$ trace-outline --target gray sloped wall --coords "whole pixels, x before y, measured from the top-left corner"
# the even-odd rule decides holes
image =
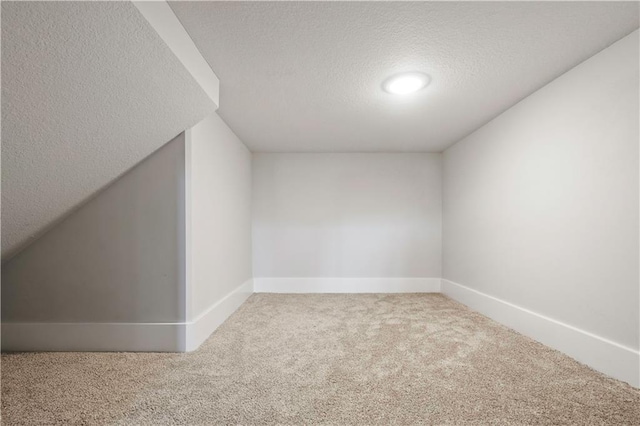
[[[184,137],[182,133],[109,186],[3,265],[2,270],[2,322],[107,323],[149,323],[180,322],[185,320],[184,279],[185,150]]]

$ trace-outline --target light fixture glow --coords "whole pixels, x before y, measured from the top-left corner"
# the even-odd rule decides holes
[[[418,72],[410,72],[408,73],[403,73],[392,76],[385,80],[382,86],[385,91],[389,93],[403,95],[412,93],[420,90],[427,86],[430,82],[430,77],[426,74]]]

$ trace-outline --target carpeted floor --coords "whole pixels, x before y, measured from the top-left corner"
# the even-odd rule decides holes
[[[563,355],[514,332],[441,295],[415,294],[389,295],[281,295],[255,294],[195,352],[186,354],[105,353],[34,353],[2,355],[2,424],[121,424],[125,425],[308,424],[363,425],[412,424],[490,424],[523,425],[541,424],[614,425],[640,425],[640,390],[604,376]]]

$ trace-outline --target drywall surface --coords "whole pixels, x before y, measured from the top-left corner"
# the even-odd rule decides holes
[[[164,144],[214,110],[215,105],[131,2],[2,2],[2,257],[4,261],[60,221],[63,217]]]
[[[477,2],[444,1],[391,2],[379,1],[303,1],[283,2],[173,1],[169,4],[223,83],[219,114],[253,152],[381,152],[442,151],[539,88],[622,37],[639,28],[638,2],[481,1]],[[407,71],[422,71],[432,76],[431,85],[421,92],[406,97],[389,95],[381,89],[382,82],[391,75]]]
[[[573,69],[524,100],[444,153],[443,250],[444,278],[632,348],[639,348],[639,105],[638,30],[631,34]]]
[[[187,246],[189,263],[188,267],[189,319],[194,319],[252,278],[251,253],[251,153],[219,117],[214,113],[187,131],[187,213],[188,217]]]
[[[441,155],[420,153],[406,154],[395,153],[337,154],[287,154],[253,153],[253,255],[254,277],[441,277]]]
[[[127,323],[176,322],[184,321],[184,251],[180,242],[184,237],[184,136],[180,135],[112,184],[2,266],[2,322],[69,322],[92,323],[106,322]]]

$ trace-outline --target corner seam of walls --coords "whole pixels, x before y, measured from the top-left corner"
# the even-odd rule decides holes
[[[184,221],[182,228],[185,233],[181,239],[183,246],[182,254],[183,256],[183,269],[182,273],[183,279],[183,288],[182,293],[184,300],[184,320],[189,321],[193,318],[191,294],[192,278],[192,253],[191,236],[192,228],[191,217],[192,187],[191,183],[192,175],[192,128],[184,130],[184,195],[183,199],[184,207],[183,209]]]

